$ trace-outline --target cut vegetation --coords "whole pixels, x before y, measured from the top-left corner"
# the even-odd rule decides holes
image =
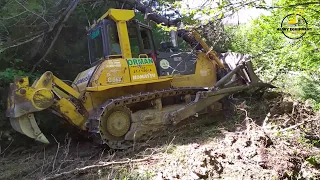
[[[23,148],[15,151],[12,146],[1,154],[1,174],[0,179],[124,179],[250,179],[316,179],[320,177],[319,167],[320,163],[319,135],[320,129],[319,114],[316,114],[308,104],[292,100],[289,96],[272,92],[268,92],[258,98],[257,95],[239,99],[233,97],[233,103],[228,105],[229,109],[223,112],[237,118],[215,121],[213,116],[208,115],[197,118],[207,122],[212,121],[211,125],[186,124],[162,137],[157,137],[141,144],[137,143],[134,148],[123,151],[112,151],[102,147],[95,147],[88,142],[77,142],[71,138],[66,137],[65,141],[48,147],[38,145],[30,149]]]

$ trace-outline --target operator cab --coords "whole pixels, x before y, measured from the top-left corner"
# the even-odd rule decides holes
[[[178,46],[177,40],[173,41],[172,39],[178,37],[171,31],[171,41],[167,42],[162,42],[157,52],[151,27],[144,24],[135,19],[126,22],[131,52],[133,58],[152,58],[155,63],[158,75],[159,76],[166,76],[175,74],[186,75],[190,75],[195,73],[197,55],[191,52],[182,52]],[[97,22],[88,32],[88,43],[90,64],[93,66],[102,60],[109,59],[119,58],[123,57],[123,52],[121,52],[121,47],[116,23],[112,19],[106,18]]]
[[[122,57],[122,53],[116,24],[113,20],[108,19],[104,19],[100,21],[94,27],[89,30],[88,35],[88,43],[90,64],[93,65],[97,64],[100,60],[117,58]],[[144,58],[147,57],[152,58],[156,63],[156,53],[155,44],[152,37],[152,32],[150,27],[145,25],[141,23],[136,20],[132,20],[127,22],[128,32],[130,45],[132,56],[138,58],[139,56]]]

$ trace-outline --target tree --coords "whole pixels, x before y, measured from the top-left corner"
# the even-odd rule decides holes
[[[284,8],[274,8],[271,12],[271,16],[262,16],[258,19],[252,22],[251,24],[242,26],[234,31],[235,35],[232,44],[233,51],[244,52],[248,52],[257,57],[257,59],[261,65],[271,67],[278,67],[282,69],[307,71],[311,73],[319,73],[320,63],[317,59],[320,59],[319,42],[319,36],[317,30],[319,28],[318,19],[320,16],[316,9],[320,9],[320,4],[313,4],[305,3],[305,5],[309,4],[307,8],[304,8],[303,17],[308,21],[308,26],[312,28],[312,30],[307,32],[306,35],[299,39],[294,40],[286,38],[278,29],[281,25],[282,18],[291,13],[295,13],[297,10],[295,5],[302,4],[298,2],[281,0],[275,6]]]
[[[235,26],[229,26],[228,31],[231,37],[231,50],[236,52],[252,54],[256,66],[263,69],[263,76],[265,80],[272,81],[278,86],[291,93],[303,99],[313,99],[315,103],[315,107],[320,107],[320,100],[317,94],[320,93],[319,79],[320,69],[320,38],[318,29],[320,25],[318,21],[320,17],[319,9],[320,5],[318,2],[306,2],[296,1],[280,0],[271,6],[258,6],[258,8],[268,9],[271,13],[270,15],[264,15],[250,23],[245,25]],[[301,15],[308,21],[308,27],[313,29],[308,31],[301,39],[289,39],[277,29],[281,26],[282,19],[289,14],[296,13],[300,8],[304,9]]]

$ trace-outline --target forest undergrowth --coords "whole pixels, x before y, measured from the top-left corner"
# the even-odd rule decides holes
[[[18,147],[14,143],[7,147],[1,147],[0,167],[1,173],[0,179],[220,179],[301,179],[316,179],[320,177],[319,169],[320,165],[320,114],[313,110],[310,104],[295,100],[288,94],[272,92],[266,92],[262,94],[235,96],[229,97],[228,104],[223,112],[226,118],[221,120],[220,116],[207,115],[196,118],[192,118],[189,123],[182,126],[172,132],[168,132],[160,137],[155,137],[145,142],[138,143],[131,149],[119,151],[110,150],[105,147],[97,146],[87,141],[79,141],[70,135],[66,134],[64,140],[57,139],[49,146],[34,144],[27,147]],[[196,119],[202,123],[194,123]]]

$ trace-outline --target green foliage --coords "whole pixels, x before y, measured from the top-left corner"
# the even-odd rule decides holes
[[[148,25],[152,28],[153,37],[155,42],[156,49],[159,49],[160,47],[160,43],[170,41],[170,36],[169,31],[174,28],[171,28],[157,24],[151,21],[148,21],[144,20],[144,15],[139,12],[136,12],[135,14],[135,18],[139,20],[141,22]],[[188,45],[180,38],[178,38],[179,49],[184,50],[188,49]],[[175,27],[174,29],[176,29]]]
[[[319,167],[320,165],[320,156],[318,155],[316,156],[311,156],[306,159],[307,162],[314,166]]]
[[[243,25],[238,28],[229,27],[229,31],[233,34],[232,50],[244,53],[248,53],[256,57],[255,59],[260,66],[265,66],[268,68],[276,67],[290,71],[290,70],[299,71],[307,71],[311,73],[320,73],[320,48],[319,50],[320,42],[320,37],[314,34],[316,26],[317,19],[320,19],[320,14],[315,14],[311,7],[305,8],[304,15],[308,22],[309,27],[313,27],[314,31],[308,32],[303,38],[296,40],[292,40],[285,37],[277,28],[280,27],[282,19],[288,14],[296,11],[295,7],[279,9],[271,11],[271,15],[268,16],[264,15],[247,25]],[[289,1],[278,1],[279,6],[284,6],[289,4]],[[294,2],[290,1],[292,5]]]
[[[153,22],[148,21],[144,20],[144,15],[136,11],[135,18],[141,22],[150,26],[151,26],[154,40],[155,42],[156,48],[159,48],[160,43],[163,41],[168,41],[170,36],[168,30],[167,32],[164,26],[158,25]]]
[[[279,0],[273,4],[281,8],[270,9],[270,14],[261,16],[257,19],[247,24],[243,24],[238,26],[232,25],[228,26],[227,29],[228,34],[232,37],[231,46],[231,50],[237,52],[249,54],[253,55],[254,65],[258,68],[263,67],[262,76],[265,81],[276,79],[273,83],[296,95],[303,100],[309,99],[313,101],[316,110],[320,107],[319,103],[320,99],[319,93],[320,55],[320,36],[318,35],[320,12],[316,9],[320,9],[320,4],[316,4],[305,6],[303,6],[303,16],[307,21],[309,27],[313,29],[300,39],[294,40],[286,37],[278,29],[281,25],[281,21],[286,15],[297,12],[297,6],[287,6],[289,5],[301,3],[300,1],[296,0],[292,1],[284,0]],[[303,74],[303,78],[299,78],[299,74]]]
[[[5,69],[6,70],[0,72],[0,84],[4,84],[8,83],[13,82],[16,77],[22,77],[27,76],[32,79],[34,79],[37,77],[34,75],[32,75],[23,71],[10,68],[9,68]]]
[[[300,78],[300,83],[299,83],[301,86],[301,90],[299,94],[304,100],[311,100],[313,104],[315,110],[320,110],[320,81],[318,80],[314,80],[306,78]]]
[[[313,81],[309,79],[305,78],[303,80],[302,78],[302,83],[300,84],[304,85],[302,87],[303,92],[302,97],[306,98],[304,99],[308,99],[310,98],[318,100],[317,102],[320,103],[320,81]]]

